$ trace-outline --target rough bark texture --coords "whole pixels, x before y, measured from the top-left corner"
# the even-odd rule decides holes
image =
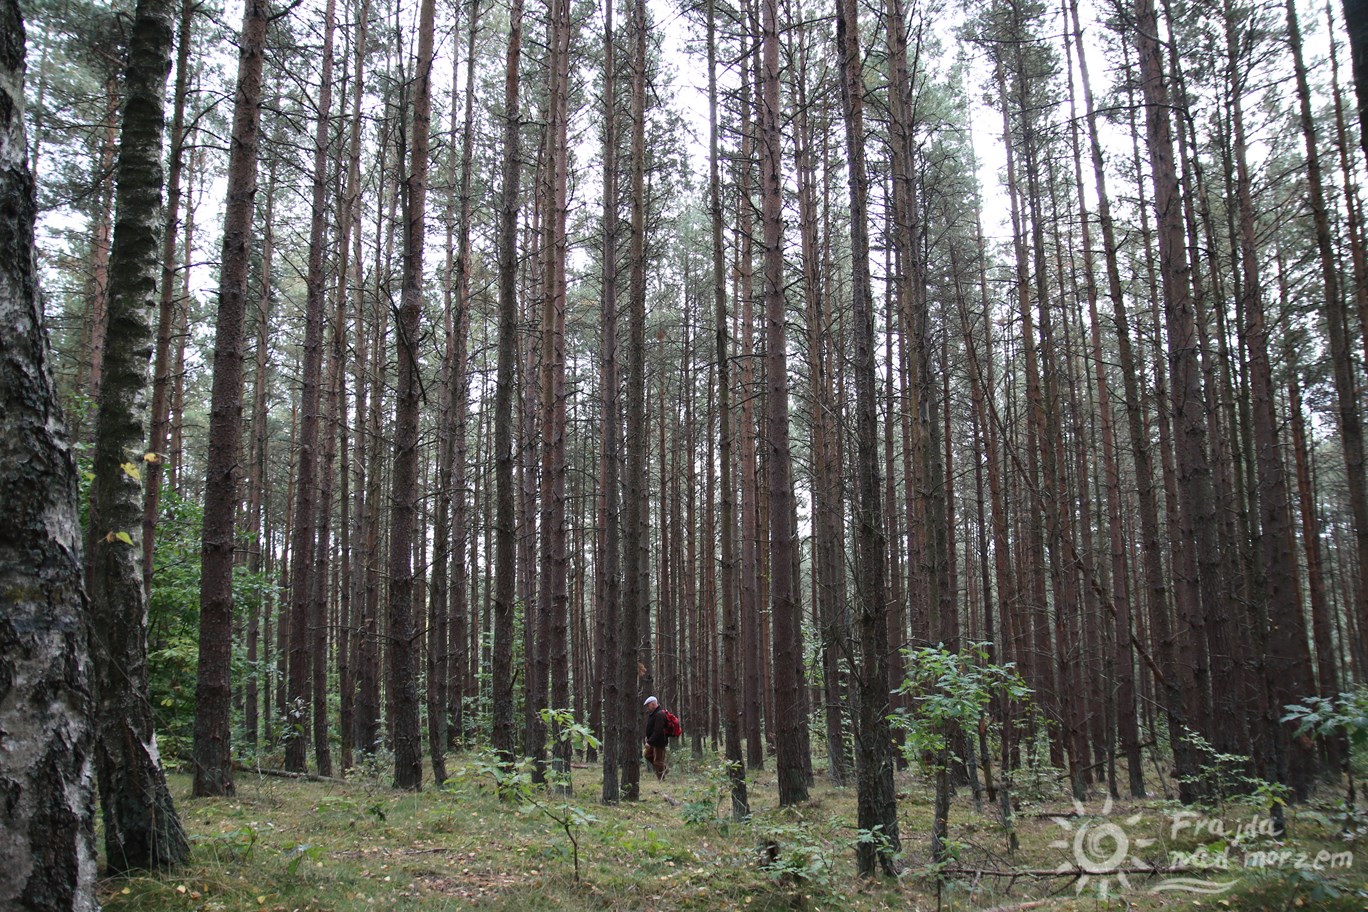
[[[626,468],[623,489],[623,563],[624,579],[619,641],[621,652],[619,671],[623,696],[634,709],[640,703],[641,691],[651,688],[649,571],[646,547],[648,513],[646,448],[648,432],[646,416],[645,343],[646,294],[644,169],[646,164],[644,135],[646,36],[645,0],[634,0],[632,7],[631,117],[629,270],[628,331],[626,393]],[[624,726],[620,748],[621,796],[631,801],[639,797],[641,764],[638,733],[634,726]]]
[[[163,234],[161,254],[162,261],[150,420],[151,430],[147,449],[156,455],[146,465],[143,522],[143,577],[145,590],[150,594],[156,524],[158,520],[162,473],[169,437],[169,396],[171,376],[171,338],[174,310],[178,231],[182,175],[184,168],[185,109],[189,78],[190,31],[196,6],[193,0],[181,0],[178,34],[173,116],[169,135],[170,150],[166,189],[165,230]]]
[[[335,0],[326,3],[311,187],[311,212],[306,295],[304,344],[301,373],[302,385],[299,437],[296,451],[294,525],[290,553],[290,638],[287,687],[289,726],[286,740],[285,769],[297,772],[305,771],[311,716],[311,629],[318,621],[311,617],[313,568],[317,528],[318,458],[325,299],[324,248],[327,223],[326,192],[329,184],[328,149],[331,113]]]
[[[633,727],[633,707],[623,688],[619,634],[621,605],[620,520],[621,407],[620,403],[617,330],[617,260],[618,234],[616,96],[616,58],[613,20],[614,0],[606,0],[604,31],[604,137],[603,288],[601,306],[600,394],[602,413],[601,458],[600,559],[596,561],[601,609],[602,644],[601,657],[605,727],[601,798],[606,803],[617,803],[620,794],[619,771],[626,739],[622,732]]]
[[[1350,40],[1352,63],[1352,71],[1356,88],[1357,103],[1360,125],[1360,146],[1368,157],[1368,0],[1343,0],[1346,29]]]
[[[568,147],[567,143],[570,52],[572,25],[568,0],[556,0],[551,9],[550,117],[547,144],[549,155],[547,202],[546,296],[544,301],[542,365],[543,377],[543,475],[541,480],[543,553],[542,594],[550,686],[550,709],[570,710],[568,638],[568,569],[566,510],[567,487],[565,362],[566,358],[566,296]],[[551,730],[553,760],[560,788],[570,789],[570,741],[560,741],[557,728]]]
[[[858,11],[853,0],[840,0],[837,7],[837,46],[842,74],[841,99],[845,122],[852,224],[852,271],[855,395],[857,427],[856,585],[862,660],[859,672],[859,724],[856,731],[857,825],[861,831],[878,831],[882,839],[859,842],[856,863],[861,876],[872,876],[878,871],[895,876],[894,859],[899,847],[890,727],[888,720],[886,599],[884,583],[884,538],[876,432],[873,312],[868,263],[867,173],[865,167]]]
[[[58,410],[37,294],[33,228],[36,207],[33,181],[26,163],[23,112],[24,31],[17,1],[0,0],[0,392],[0,501],[6,505],[7,521],[0,529],[0,577],[4,582],[4,612],[0,619],[0,794],[0,871],[0,906],[6,909],[87,912],[98,909],[94,894],[96,862],[93,834],[94,785],[92,709],[74,459]]]
[[[777,0],[762,0],[762,92],[760,100],[761,147],[760,151],[766,323],[766,464],[769,487],[771,580],[774,678],[776,709],[773,720],[777,752],[776,762],[780,805],[791,805],[807,800],[810,760],[806,692],[802,681],[803,659],[800,603],[796,583],[798,543],[793,514],[792,468],[789,449],[786,309],[783,284],[782,203],[780,192],[781,153],[779,127],[779,46]]]
[[[1161,46],[1156,37],[1156,17],[1152,0],[1138,0],[1135,6],[1136,27],[1134,32],[1143,92],[1154,199],[1170,369],[1173,416],[1176,431],[1177,491],[1181,499],[1180,530],[1175,547],[1174,596],[1186,628],[1183,690],[1188,724],[1198,731],[1204,731],[1210,682],[1208,677],[1204,606],[1215,603],[1214,503],[1211,490],[1211,470],[1206,451],[1206,419],[1198,361],[1198,340],[1182,215]],[[1196,797],[1185,784],[1184,800]]]
[[[210,411],[209,444],[204,504],[199,651],[194,738],[194,796],[233,795],[229,721],[234,524],[241,445],[244,346],[243,341],[251,225],[257,178],[262,73],[269,8],[267,0],[249,0],[244,15],[229,162]]]
[[[107,865],[112,872],[171,867],[187,859],[190,850],[174,807],[156,745],[147,669],[147,600],[143,577],[141,472],[148,417],[148,371],[153,341],[151,319],[158,306],[157,280],[161,271],[163,111],[176,8],[174,0],[140,0],[135,14],[125,78],[126,97],[117,165],[117,212],[109,274],[108,323],[104,338],[104,372],[96,426],[91,514],[91,642],[96,702],[96,766],[99,780]]]
[[[418,639],[414,617],[414,533],[418,491],[417,457],[420,386],[418,337],[422,306],[423,254],[431,111],[431,86],[435,0],[425,0],[421,5],[407,196],[404,259],[404,279],[398,325],[398,377],[395,428],[395,456],[391,488],[389,620],[389,688],[395,702],[392,734],[395,757],[395,787],[416,790],[422,787],[422,763],[416,659]]]
[[[512,763],[514,751],[513,646],[516,570],[512,428],[517,325],[517,224],[520,166],[520,120],[518,102],[523,6],[521,0],[515,0],[511,7],[505,79],[504,138],[504,166],[499,236],[499,299],[497,371],[494,414],[495,503],[495,544],[492,678],[492,745],[503,761]]]
[[[750,814],[744,762],[741,743],[739,637],[735,535],[735,493],[732,478],[732,429],[729,350],[728,344],[722,213],[718,142],[716,2],[709,0],[707,7],[709,112],[709,198],[711,222],[716,364],[720,434],[720,548],[723,652],[721,677],[724,748],[731,794],[733,819],[739,822]]]

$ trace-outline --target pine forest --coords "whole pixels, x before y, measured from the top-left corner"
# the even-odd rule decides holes
[[[1368,892],[1368,538],[1368,1],[1278,0],[243,0],[0,0],[0,506],[0,822],[1,910],[704,909],[1367,908]]]

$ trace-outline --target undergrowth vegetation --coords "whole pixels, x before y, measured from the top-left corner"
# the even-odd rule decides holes
[[[355,770],[350,781],[304,781],[242,772],[235,799],[189,800],[187,778],[172,777],[194,851],[190,865],[171,874],[107,879],[100,894],[108,912],[359,912],[363,910],[741,910],[1012,909],[1043,900],[1050,909],[1360,910],[1368,906],[1368,847],[1317,806],[1288,809],[1288,836],[1272,835],[1259,808],[1231,805],[1208,812],[1159,801],[1073,804],[1064,787],[1020,802],[1014,826],[1021,847],[1009,853],[1001,822],[991,802],[978,810],[965,789],[957,796],[948,839],[955,855],[942,865],[930,864],[934,786],[913,772],[898,775],[903,876],[897,881],[861,881],[854,876],[855,792],[818,782],[809,803],[780,811],[772,770],[752,774],[752,819],[740,824],[730,821],[726,779],[716,762],[692,760],[680,750],[665,783],[643,782],[641,800],[610,807],[598,803],[599,767],[575,764],[572,795],[531,787],[520,778],[514,791],[493,780],[487,757],[455,757],[447,786],[414,793],[393,791],[386,780]]]

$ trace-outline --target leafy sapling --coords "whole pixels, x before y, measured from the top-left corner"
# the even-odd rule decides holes
[[[942,867],[949,856],[948,821],[951,787],[951,757],[954,744],[976,736],[980,723],[987,718],[988,707],[995,699],[1024,704],[1032,693],[1011,663],[1001,665],[990,663],[987,643],[974,643],[957,652],[942,645],[903,650],[907,658],[907,673],[898,693],[912,697],[912,709],[900,709],[891,716],[891,723],[906,734],[901,746],[905,756],[936,776],[936,795],[931,850],[932,866]],[[1011,837],[1009,818],[1004,820]]]

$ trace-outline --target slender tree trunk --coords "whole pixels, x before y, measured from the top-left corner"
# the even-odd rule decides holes
[[[514,758],[513,646],[516,569],[512,431],[515,358],[517,354],[517,236],[519,181],[521,159],[520,138],[521,123],[518,105],[523,6],[522,0],[514,0],[510,11],[504,107],[504,165],[498,259],[499,285],[498,354],[494,426],[495,492],[494,638],[492,711],[493,715],[492,745],[506,764]]]
[[[739,638],[737,591],[735,492],[732,474],[733,446],[730,367],[720,170],[719,166],[716,1],[710,0],[707,5],[709,124],[709,195],[712,253],[716,388],[718,392],[719,433],[720,545],[723,655],[721,673],[722,705],[722,725],[733,820],[742,822],[750,813],[741,740]]]
[[[1210,466],[1207,459],[1205,413],[1189,267],[1182,220],[1181,198],[1174,158],[1167,87],[1152,0],[1136,0],[1134,37],[1139,59],[1159,244],[1159,259],[1169,356],[1173,418],[1178,434],[1178,488],[1180,495],[1179,540],[1190,544],[1174,548],[1177,605],[1187,628],[1188,656],[1185,684],[1187,723],[1200,733],[1205,731],[1206,706],[1210,690],[1203,600],[1212,593],[1201,585],[1203,572],[1211,589],[1217,564]]]
[[[1312,628],[1315,647],[1318,691],[1323,698],[1334,699],[1340,692],[1339,664],[1334,647],[1333,619],[1327,593],[1321,547],[1321,524],[1317,514],[1315,496],[1311,475],[1310,457],[1299,380],[1295,371],[1288,381],[1288,405],[1296,466],[1301,524],[1301,539],[1308,580],[1308,599],[1312,613]],[[1288,355],[1287,362],[1296,365],[1295,355]]]
[[[1336,254],[1329,219],[1308,84],[1294,8],[1288,6],[1289,40],[1293,50],[1300,120],[1307,156],[1306,171],[1321,274],[1325,318],[1336,394],[1337,412],[1356,547],[1358,571],[1354,608],[1360,631],[1368,629],[1368,477],[1359,402],[1358,379],[1354,370],[1350,337],[1350,319],[1341,289]],[[1362,118],[1368,111],[1368,85],[1359,80],[1368,80],[1368,5],[1357,0],[1345,0],[1345,12],[1352,45],[1355,78],[1359,85],[1360,113],[1368,152],[1368,121]]]
[[[624,495],[624,587],[619,639],[622,652],[619,667],[624,694],[634,711],[643,690],[650,692],[654,684],[650,660],[650,597],[648,555],[649,501],[646,490],[648,482],[645,358],[646,277],[645,121],[647,20],[644,0],[636,0],[632,3],[630,112],[629,193],[630,198],[628,332],[625,417],[626,421]],[[640,790],[640,743],[635,726],[626,725],[621,735],[621,796],[636,801]]]
[[[352,766],[355,743],[355,646],[352,640],[364,596],[363,581],[365,575],[358,554],[354,561],[351,542],[364,542],[364,479],[365,441],[360,424],[365,418],[365,387],[362,375],[366,358],[361,317],[364,306],[360,196],[360,153],[361,113],[368,34],[369,0],[363,0],[358,9],[353,40],[353,91],[350,116],[346,182],[339,201],[339,223],[343,231],[339,242],[338,298],[334,319],[334,355],[340,367],[337,418],[342,454],[339,504],[342,542],[341,618],[337,628],[337,684],[340,694],[338,723],[341,746],[341,766],[344,771]],[[346,350],[349,290],[356,320],[354,373],[355,409],[358,423],[354,437],[349,433],[346,397],[346,372],[343,359]],[[356,441],[355,454],[348,445],[349,438]],[[358,525],[354,529],[350,518],[354,515]],[[356,485],[355,500],[349,487]],[[355,458],[355,471],[349,463]]]
[[[814,623],[821,636],[823,682],[819,698],[823,707],[828,758],[828,775],[833,785],[845,786],[848,766],[840,691],[840,651],[848,645],[838,612],[844,584],[838,577],[839,548],[838,539],[842,519],[839,490],[839,468],[832,460],[833,415],[836,406],[829,393],[828,359],[831,346],[827,341],[818,232],[821,222],[817,209],[816,170],[812,146],[816,136],[809,118],[810,101],[807,84],[811,42],[809,30],[802,30],[799,39],[799,63],[793,78],[795,98],[795,152],[799,205],[806,318],[812,464],[813,525],[812,536],[812,590]]]
[[[864,150],[863,91],[857,5],[851,0],[841,0],[837,7],[837,43],[841,72],[841,100],[845,120],[851,218],[855,394],[857,418],[856,591],[860,614],[861,666],[855,674],[859,681],[859,725],[856,732],[857,794],[857,825],[861,831],[878,834],[879,839],[861,841],[857,847],[857,865],[861,876],[895,875],[894,860],[899,844],[886,682],[887,640],[883,533],[876,428],[873,308],[869,274],[867,179]]]
[[[776,704],[773,722],[776,739],[780,806],[796,804],[808,798],[805,764],[808,748],[806,693],[802,683],[803,662],[800,605],[795,585],[798,555],[796,530],[792,525],[792,473],[789,446],[787,384],[787,340],[783,277],[781,172],[779,73],[778,0],[761,0],[762,22],[761,44],[762,66],[760,106],[760,174],[766,323],[766,461],[770,514],[771,591],[774,631],[773,654]]]
[[[290,651],[288,665],[287,698],[293,731],[286,743],[285,769],[298,772],[305,770],[311,717],[311,660],[313,656],[311,630],[320,620],[311,616],[317,526],[319,415],[321,392],[326,298],[324,264],[327,225],[328,149],[331,119],[336,0],[327,0],[324,13],[322,57],[314,139],[310,231],[306,293],[300,427],[296,462],[294,524],[291,548],[290,595]]]
[[[210,412],[209,443],[206,477],[201,578],[199,650],[194,738],[194,797],[234,794],[230,745],[232,577],[235,544],[234,527],[241,434],[243,382],[243,337],[250,232],[256,187],[262,74],[269,9],[266,0],[248,0],[239,47],[239,64],[230,150]]]
[[[621,667],[625,652],[620,640],[622,620],[620,557],[621,415],[617,330],[618,166],[616,41],[613,22],[615,0],[605,0],[603,79],[603,275],[600,328],[601,469],[601,537],[598,586],[601,592],[601,624],[603,632],[601,658],[605,727],[601,799],[606,803],[617,803],[620,795],[620,769],[629,760],[624,751],[635,748],[635,739],[627,736],[633,730],[634,704]]]
[[[542,425],[541,532],[542,536],[541,599],[544,615],[545,652],[550,680],[550,709],[569,710],[568,607],[567,494],[565,357],[567,220],[569,58],[572,28],[568,0],[550,0],[549,122],[547,126],[547,194],[545,265],[545,293],[542,318]],[[559,739],[560,727],[552,726],[550,734],[558,788],[567,793],[570,787],[570,742]]]
[[[1102,348],[1100,322],[1097,306],[1098,292],[1089,214],[1076,126],[1070,134],[1074,145],[1075,181],[1079,196],[1084,278],[1088,302],[1091,353],[1093,358],[1105,480],[1112,603],[1115,608],[1114,666],[1117,725],[1122,751],[1126,756],[1130,797],[1144,797],[1145,791],[1137,720],[1135,712],[1134,660],[1126,546],[1124,538],[1120,475],[1111,407],[1111,395]],[[1070,0],[1069,11],[1072,16],[1071,40],[1077,51],[1078,66],[1085,92],[1088,121],[1091,126],[1094,117],[1082,29],[1079,17],[1077,0]],[[1099,183],[1104,176],[1100,170],[1096,174]],[[1071,111],[1074,103],[1071,83]]]
[[[181,198],[181,177],[185,159],[185,109],[189,78],[189,54],[195,5],[193,0],[182,0],[177,35],[173,112],[169,141],[169,162],[166,185],[165,227],[161,247],[161,272],[150,415],[151,429],[147,446],[149,457],[146,461],[143,518],[143,583],[145,593],[150,597],[153,568],[153,553],[162,482],[162,466],[167,457],[169,413],[168,393],[170,386],[171,337],[173,328],[178,229]]]
[[[108,319],[108,283],[116,188],[115,165],[118,143],[120,102],[118,73],[111,65],[104,85],[105,103],[102,140],[96,177],[99,199],[90,245],[89,304],[87,329],[89,337],[89,373],[85,391],[92,402],[98,403],[103,376],[103,362]],[[78,424],[74,429],[78,437],[87,437],[87,430]]]
[[[450,627],[447,697],[451,708],[448,739],[455,747],[464,744],[466,735],[465,700],[467,693],[466,680],[472,666],[473,657],[467,643],[472,605],[468,584],[472,577],[468,561],[470,501],[467,495],[467,443],[469,367],[467,362],[471,304],[470,277],[471,272],[470,231],[472,196],[476,39],[480,22],[480,8],[478,0],[471,3],[469,16],[459,196],[460,202],[456,256],[456,288],[455,339],[452,429],[453,442],[452,475],[452,569],[449,607]]]
[[[274,158],[268,168],[262,237],[262,251],[255,333],[256,340],[251,427],[252,440],[249,457],[247,532],[256,538],[250,546],[248,568],[251,573],[262,572],[270,542],[263,528],[263,517],[266,513],[269,438],[267,426],[267,392],[270,357],[269,332],[273,278],[274,235],[272,230],[277,171]],[[271,716],[270,676],[254,671],[249,674],[245,689],[246,714],[246,740],[254,749],[259,743],[259,681],[264,678],[268,742]],[[267,643],[269,638],[271,600],[267,596],[261,605],[252,607],[248,636],[248,661],[254,669],[270,667],[268,662],[258,663],[258,644],[252,639],[259,606],[267,615]]]
[[[423,301],[423,249],[425,233],[425,205],[428,180],[435,0],[423,0],[420,11],[410,148],[411,155],[404,212],[404,268],[397,343],[398,366],[395,429],[395,458],[392,472],[389,571],[389,689],[394,701],[393,732],[396,788],[419,790],[423,782],[416,660],[419,638],[415,631],[414,568],[414,532],[418,493],[419,325]]]
[[[758,70],[757,49],[742,56],[740,166],[738,253],[739,340],[740,374],[739,480],[741,493],[739,610],[740,614],[743,685],[743,722],[746,744],[746,762],[752,770],[764,767],[764,745],[762,737],[761,634],[759,599],[760,578],[758,480],[754,410],[756,401],[753,335],[754,318],[753,221],[753,165],[754,131],[752,123],[753,73]],[[749,0],[743,6],[748,21],[755,17]]]

